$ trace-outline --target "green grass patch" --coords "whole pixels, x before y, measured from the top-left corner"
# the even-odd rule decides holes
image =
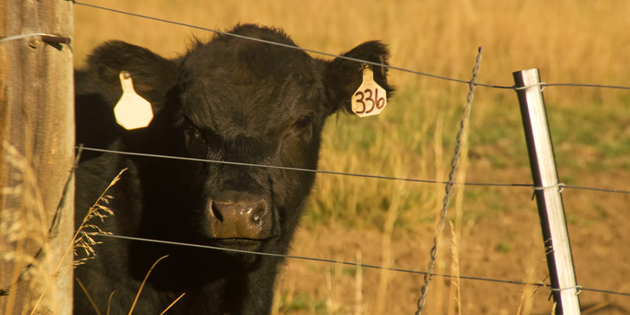
[[[506,253],[510,252],[511,248],[509,244],[505,242],[500,242],[495,245],[494,250],[498,252],[505,253]]]
[[[280,307],[280,312],[285,314],[289,314],[297,312],[307,312],[311,314],[326,314],[328,313],[326,305],[326,301],[323,299],[314,299],[313,297],[306,295],[298,295],[289,300],[285,294],[282,298],[282,304]]]

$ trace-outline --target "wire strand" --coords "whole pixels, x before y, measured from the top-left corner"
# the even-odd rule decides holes
[[[311,261],[339,264],[353,266],[359,266],[371,269],[385,269],[391,271],[424,275],[428,273],[426,272],[398,268],[384,267],[375,265],[342,261],[329,259],[306,257],[302,256],[290,255],[243,250],[219,247],[218,246],[202,245],[179,242],[150,239],[135,237],[123,236],[111,234],[104,234],[98,233],[93,236],[99,236],[136,241],[148,242],[161,244],[181,246],[225,251],[232,252],[258,255]],[[477,277],[460,277],[464,279],[497,282],[512,284],[526,284],[525,282]],[[444,277],[453,277],[451,274],[437,274],[433,273],[432,275]],[[543,287],[545,284],[536,284]]]
[[[278,257],[292,259],[320,262],[345,265],[349,266],[362,267],[379,270],[383,269],[391,271],[412,274],[425,275],[427,272],[398,268],[386,268],[381,266],[328,259],[289,255],[242,250],[219,247],[215,246],[194,244],[179,242],[150,239],[118,235],[97,233],[92,236],[100,236],[110,238],[154,243],[179,246],[216,250],[266,256]],[[522,281],[498,279],[472,276],[459,276],[459,278],[467,280],[490,282],[520,285],[529,285],[541,287],[550,288],[550,284],[540,283],[529,283]],[[582,288],[583,291],[590,291],[618,295],[630,296],[630,293],[587,288]],[[448,278],[454,277],[453,275],[433,273],[430,275]]]
[[[299,168],[255,164],[238,162],[220,161],[194,158],[180,157],[164,155],[144,153],[130,152],[114,150],[102,149],[87,147],[83,147],[83,151],[90,151],[115,154],[146,157],[171,159],[198,162],[223,164],[267,168],[296,171],[310,172],[323,174],[347,176],[378,179],[422,183],[433,184],[447,184],[447,181],[441,181],[417,179],[375,175],[351,173],[331,171]],[[534,188],[533,184],[505,183],[473,183],[469,182],[461,183],[455,183],[455,185],[477,186],[498,187],[525,187]],[[564,189],[569,189],[588,190],[613,193],[630,194],[630,191],[600,188],[566,185]]]
[[[571,83],[546,83],[545,86],[567,87],[583,87],[596,88],[600,88],[619,89],[630,90],[630,87],[623,86],[605,85],[593,84]]]
[[[134,13],[125,11],[81,2],[72,0],[74,4],[112,12],[166,23],[181,26],[207,31],[226,36],[230,36],[259,42],[312,53],[335,58],[339,58],[386,68],[390,69],[443,80],[490,88],[501,89],[506,89],[515,90],[516,86],[508,86],[480,83],[437,75],[384,64],[345,56],[323,52],[317,50],[304,48],[246,36],[217,30],[185,23]],[[630,87],[620,86],[571,83],[551,83],[544,86],[563,86],[584,87],[605,88],[630,90]]]

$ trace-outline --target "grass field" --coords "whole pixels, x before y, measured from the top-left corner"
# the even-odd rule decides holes
[[[546,83],[586,83],[630,86],[630,3],[626,1],[503,1],[499,0],[391,1],[192,1],[134,1],[114,0],[84,2],[225,31],[238,23],[257,23],[282,27],[302,47],[333,53],[345,52],[365,40],[380,39],[391,46],[393,66],[469,81],[478,46],[485,49],[478,82],[507,86],[513,85],[511,72],[537,67]],[[295,246],[295,254],[354,261],[359,253],[363,262],[425,271],[433,235],[435,218],[445,189],[440,185],[399,183],[369,179],[321,175]],[[441,180],[446,177],[468,85],[393,70],[389,75],[399,90],[382,115],[363,119],[352,116],[333,117],[327,125],[320,169],[335,171]],[[453,235],[447,223],[436,272],[540,282],[546,277],[545,262],[535,203],[530,201],[531,188],[508,188],[459,187],[448,217],[454,224]],[[630,190],[630,91],[571,87],[547,87],[545,96],[561,181],[567,184]],[[287,314],[412,314],[423,277],[295,261],[290,262],[278,287],[277,312]],[[630,270],[628,195],[567,190],[563,193],[579,281],[586,287],[630,292]],[[476,182],[532,183],[516,94],[511,90],[477,88],[470,123],[469,149],[461,178]],[[207,32],[75,5],[75,65],[80,68],[90,50],[105,39],[120,39],[146,47],[170,58],[184,52],[192,36],[211,38]],[[429,314],[527,314],[550,313],[549,290],[541,289],[533,294],[529,287],[490,284],[467,281],[457,282],[435,277],[428,302]],[[580,296],[585,307],[603,314],[627,314],[630,310],[630,298],[584,292]]]

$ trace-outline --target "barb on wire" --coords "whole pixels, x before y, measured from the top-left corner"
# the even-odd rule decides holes
[[[311,261],[344,265],[358,267],[364,267],[370,269],[376,269],[378,270],[385,269],[390,271],[423,275],[428,273],[426,272],[397,268],[386,268],[381,266],[368,264],[318,258],[270,253],[250,251],[212,246],[160,240],[150,239],[109,234],[96,234],[93,236],[99,236],[134,241],[147,242],[170,245],[216,250],[242,253],[265,256],[269,256]],[[507,284],[524,285],[529,285],[551,289],[550,284],[540,283],[530,283],[522,281],[509,280],[469,276],[459,276],[459,278],[467,280],[490,282]],[[630,296],[630,293],[596,289],[586,288],[581,288],[582,291],[588,291],[619,295]],[[433,273],[430,275],[448,278],[454,277],[454,275],[446,274],[439,274]]]
[[[269,168],[318,173],[324,174],[348,176],[388,180],[393,180],[409,182],[436,184],[448,184],[444,181],[427,180],[408,178],[374,175],[351,173],[299,168],[256,164],[237,162],[222,161],[182,157],[143,153],[121,151],[95,148],[83,147],[83,151],[90,151],[125,155],[172,159],[188,161],[211,163],[234,165]],[[475,183],[466,182],[462,183],[454,183],[458,185],[475,186],[500,187],[528,187],[533,188],[533,184],[505,183]],[[566,185],[565,188],[567,189],[590,190],[595,191],[615,193],[630,194],[630,191],[587,187]]]
[[[84,3],[78,1],[72,0],[74,4],[117,13],[151,20],[207,31],[222,35],[235,37],[279,46],[304,51],[335,58],[339,58],[386,68],[390,69],[434,78],[449,81],[490,88],[503,89],[518,89],[514,86],[506,86],[480,83],[431,74],[393,66],[345,56],[328,53],[275,42],[217,30],[185,23],[134,13],[116,9]],[[630,90],[630,87],[606,85],[583,84],[571,83],[559,83],[549,84],[545,83],[541,85],[544,86],[569,86],[590,87],[601,88],[624,89]]]
[[[473,76],[470,82],[466,105],[464,106],[462,118],[460,125],[460,129],[456,137],[457,142],[453,159],[451,161],[451,170],[449,174],[449,180],[445,188],[445,196],[443,199],[443,206],[440,212],[440,217],[432,249],[430,251],[430,260],[428,266],[428,271],[424,277],[424,284],[421,291],[421,296],[417,302],[417,308],[416,315],[420,315],[425,305],[428,288],[432,278],[432,273],[438,253],[438,246],[441,233],[443,229],[449,203],[450,196],[454,186],[458,168],[460,161],[459,161],[462,149],[462,137],[466,131],[466,127],[471,109],[471,105],[474,95],[475,83],[478,76],[480,63],[482,58],[483,51],[482,47],[479,47],[475,65],[472,70]]]

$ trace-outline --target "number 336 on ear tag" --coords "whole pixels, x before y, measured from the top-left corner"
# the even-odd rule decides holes
[[[354,94],[351,99],[351,104],[353,112],[360,117],[365,117],[380,114],[387,104],[386,91],[374,81],[373,76],[372,65],[365,65],[363,68],[363,81],[361,85]]]
[[[114,109],[115,116],[118,123],[120,125],[126,129],[129,130],[147,127],[153,118],[153,114],[151,104],[146,100],[137,94],[134,89],[130,73],[126,71],[122,71],[119,75],[122,87],[123,94]]]

